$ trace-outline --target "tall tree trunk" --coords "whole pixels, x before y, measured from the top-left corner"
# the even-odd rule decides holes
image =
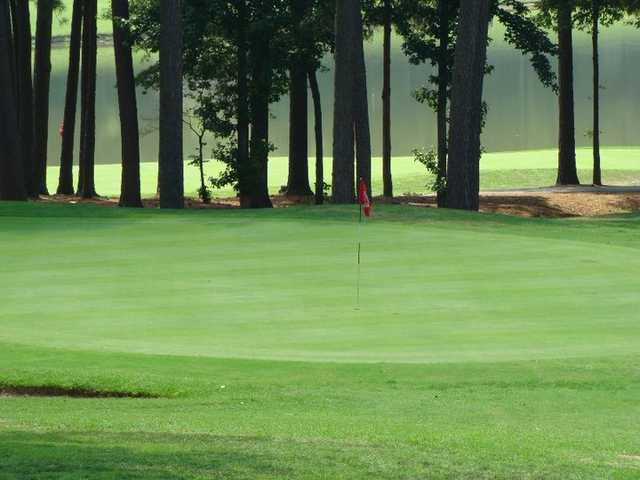
[[[71,30],[69,52],[69,60],[67,76],[65,103],[62,138],[59,179],[57,194],[74,195],[73,178],[73,161],[75,137],[75,130],[79,77],[81,40],[83,16],[83,0],[74,0],[71,25]]]
[[[181,0],[161,0],[160,61],[160,146],[159,150],[160,192],[160,208],[184,208],[183,153],[183,85],[182,81],[183,63],[183,34]]]
[[[20,155],[20,146],[18,124],[18,105],[15,69],[15,54],[12,33],[10,6],[9,0],[0,0],[0,200],[26,200],[27,194],[24,182],[24,175]]]
[[[448,137],[448,127],[447,123],[448,105],[449,71],[448,55],[449,45],[449,12],[447,4],[447,0],[438,0],[439,29],[438,81],[437,126],[438,148],[437,154],[438,158],[438,184],[443,185],[447,177],[447,161],[448,149],[447,145]],[[446,206],[446,190],[441,190],[437,192],[437,205],[441,208]]]
[[[358,179],[364,179],[370,196],[373,196],[371,185],[371,138],[369,118],[366,67],[364,51],[364,38],[362,12],[359,0],[353,6],[353,19],[356,42],[353,46],[354,64],[353,87],[354,107],[354,123],[356,154],[356,167]]]
[[[354,123],[353,92],[354,56],[352,52],[353,46],[357,39],[352,18],[353,7],[359,8],[359,0],[336,0],[335,33],[335,55],[333,144],[332,199],[334,203],[351,203],[355,202],[354,165]]]
[[[601,157],[600,150],[600,82],[599,59],[599,34],[600,12],[600,0],[593,0],[592,5],[593,24],[592,29],[593,59],[593,163],[593,185],[602,185]]]
[[[34,184],[40,194],[48,195],[47,182],[47,156],[49,117],[49,99],[51,64],[51,43],[54,0],[38,0],[37,5],[34,70],[34,123],[35,127],[33,141],[32,160],[34,167]]]
[[[95,188],[95,140],[96,120],[95,116],[96,96],[96,71],[97,49],[97,0],[86,0],[83,13],[82,70],[81,99],[81,127],[80,131],[81,139],[80,158],[79,162],[80,168],[77,194],[83,198],[93,198],[97,196]]]
[[[392,19],[392,9],[391,0],[384,0],[384,29],[383,52],[383,90],[382,94],[383,112],[383,195],[388,198],[393,198],[393,186],[391,166],[392,145],[391,142],[391,53]]]
[[[557,185],[576,185],[580,183],[577,174],[575,137],[575,129],[573,61],[572,17],[573,1],[561,2],[558,8],[559,69],[559,151]]]
[[[238,5],[238,49],[237,110],[237,159],[239,196],[241,208],[250,208],[251,188],[250,184],[251,172],[249,149],[249,109],[248,100],[249,96],[248,77],[248,40],[247,36],[248,32],[248,17],[246,0],[239,0]]]
[[[140,154],[137,104],[132,53],[127,30],[121,22],[129,20],[129,0],[112,0],[113,31],[119,108],[122,146],[122,170],[120,206],[138,208],[142,206],[140,187]]]
[[[315,69],[309,69],[309,82],[313,100],[314,111],[315,141],[316,158],[315,169],[315,201],[316,205],[322,205],[324,202],[324,166],[323,123],[321,97]]]
[[[20,140],[20,159],[24,174],[24,182],[28,195],[36,197],[39,193],[33,182],[32,151],[34,127],[33,107],[32,60],[32,41],[30,21],[29,1],[20,1],[15,4],[14,27],[18,104],[18,121]]]
[[[333,186],[333,202],[338,203],[353,203],[355,199],[355,181],[353,159],[355,146],[358,177],[363,179],[371,193],[371,141],[368,110],[368,100],[363,41],[363,30],[362,17],[359,0],[336,0],[335,51],[335,78]]]
[[[308,98],[307,69],[303,58],[294,58],[290,70],[290,109],[289,126],[290,130],[289,155],[289,171],[287,187],[287,195],[294,196],[309,196],[313,194],[309,185],[308,158]]]
[[[308,97],[306,44],[302,24],[304,18],[307,13],[309,0],[291,0],[293,30],[294,34],[295,50],[291,56],[289,96],[290,100],[289,134],[289,173],[287,187],[287,195],[296,196],[310,196],[312,193],[309,182],[308,159]]]
[[[255,31],[250,43],[250,59],[252,84],[250,90],[251,132],[250,147],[250,163],[252,168],[251,175],[248,208],[272,208],[272,203],[269,196],[268,185],[269,133],[269,101],[272,77],[270,53],[270,39],[267,34]]]
[[[450,143],[449,156],[449,187],[447,195],[448,208],[479,210],[479,179],[480,139],[482,120],[482,99],[488,32],[489,10],[489,0],[468,0],[461,4],[459,25],[454,64],[452,90]]]

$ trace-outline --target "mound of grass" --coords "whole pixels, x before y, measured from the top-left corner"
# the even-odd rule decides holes
[[[96,218],[79,206],[54,208],[30,204],[21,210],[42,217],[4,217],[3,250],[7,257],[0,278],[6,287],[4,334],[21,343],[156,353],[311,360],[381,361],[408,362],[538,358],[605,353],[615,346],[620,352],[634,353],[638,341],[626,334],[633,325],[625,314],[636,299],[634,281],[637,265],[627,247],[598,248],[584,240],[611,241],[609,224],[595,235],[569,225],[559,230],[553,222],[539,234],[535,223],[480,221],[473,215],[393,207],[378,208],[376,220],[363,228],[362,309],[355,309],[355,246],[358,234],[355,208],[299,208],[257,213],[232,211],[167,214],[110,211]],[[452,344],[460,324],[472,325],[477,335],[465,334]],[[16,214],[19,210],[4,208],[4,214]]]
[[[377,206],[374,219],[363,227],[362,304],[355,305],[357,213],[352,207],[300,207],[270,211],[132,211],[80,205],[1,204],[3,266],[0,344],[0,383],[6,385],[45,385],[97,391],[150,392],[162,398],[40,398],[0,396],[0,478],[303,478],[467,478],[637,478],[638,467],[637,419],[640,414],[640,329],[637,322],[638,216],[580,220],[534,220],[393,206]]]

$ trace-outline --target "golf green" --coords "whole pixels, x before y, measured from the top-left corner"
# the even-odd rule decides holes
[[[303,207],[254,212],[231,210],[170,212],[122,210],[100,206],[30,204],[0,204],[2,305],[0,339],[0,385],[54,386],[149,393],[159,399],[92,399],[0,397],[0,478],[637,478],[639,462],[640,374],[638,216],[572,220],[534,220],[394,206],[376,206],[374,218],[359,228],[354,207]],[[356,304],[356,244],[362,242],[360,305]]]
[[[640,346],[639,339],[628,332],[639,326],[627,315],[638,303],[635,281],[640,262],[627,247],[580,242],[579,235],[541,240],[538,235],[514,235],[511,223],[483,222],[453,214],[451,221],[432,222],[431,210],[415,210],[403,221],[393,221],[396,208],[383,208],[379,217],[360,228],[345,209],[298,209],[259,213],[229,211],[176,214],[110,212],[110,218],[72,215],[84,208],[34,206],[22,211],[61,214],[36,218],[12,217],[3,234],[4,267],[0,279],[5,291],[4,310],[8,313],[1,337],[16,343],[146,353],[227,357],[335,361],[435,362],[507,360],[595,355],[609,352],[632,353]],[[356,306],[356,243],[360,232],[363,249],[360,307]]]

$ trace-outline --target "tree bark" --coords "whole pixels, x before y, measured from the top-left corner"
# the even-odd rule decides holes
[[[69,62],[67,76],[64,117],[63,123],[62,146],[60,160],[60,170],[57,194],[74,195],[73,178],[73,160],[75,137],[75,130],[79,77],[81,40],[83,16],[83,0],[74,0],[71,25],[71,30],[69,52]]]
[[[51,44],[53,13],[53,0],[37,0],[37,12],[34,67],[34,131],[32,157],[34,168],[34,185],[40,194],[48,195],[47,182],[47,156],[49,117],[49,99],[51,64]]]
[[[447,0],[438,0],[439,34],[438,77],[437,124],[438,149],[437,153],[438,159],[438,184],[441,185],[446,181],[447,175],[447,163],[448,149],[447,145],[448,137],[448,127],[447,123],[448,105],[449,71],[448,55],[449,45],[449,15],[448,11]],[[437,191],[437,203],[438,207],[442,208],[446,206],[446,190]]]
[[[480,138],[482,122],[482,100],[488,32],[489,10],[489,0],[469,0],[462,3],[460,9],[460,17],[453,72],[449,160],[449,187],[447,197],[448,207],[458,209],[479,210],[479,180]]]
[[[572,16],[573,5],[571,1],[561,2],[558,11],[559,67],[559,151],[557,185],[576,185],[580,183],[577,174],[575,137],[575,129],[573,61]]]
[[[14,27],[18,103],[18,121],[20,140],[20,159],[24,174],[24,183],[28,195],[36,197],[39,193],[33,182],[32,152],[34,127],[33,107],[32,50],[32,41],[30,21],[29,1],[20,1],[15,4]]]
[[[97,0],[86,0],[83,13],[82,52],[81,117],[81,141],[79,167],[80,165],[78,188],[77,194],[83,198],[93,198],[97,196],[95,188],[95,138],[96,120],[95,116],[96,96],[96,72],[97,50]]]
[[[182,81],[183,61],[183,37],[181,0],[161,0],[160,61],[160,146],[159,150],[160,192],[160,208],[184,208],[183,153],[183,85]]]
[[[368,98],[366,78],[366,68],[364,56],[362,15],[359,0],[336,0],[335,51],[335,73],[333,169],[333,202],[338,203],[353,203],[355,199],[354,150],[355,145],[357,177],[363,178],[371,194],[371,140],[368,111]]]
[[[10,4],[8,0],[0,0],[0,200],[12,200],[17,201],[26,200],[27,196],[24,180],[23,166],[20,160],[20,140],[18,126],[18,106],[15,65],[15,53],[12,35]]]
[[[248,15],[247,11],[246,0],[239,0],[238,5],[238,52],[237,105],[237,141],[238,145],[237,152],[238,185],[240,204],[242,208],[250,208],[250,194],[251,190],[250,181],[250,176],[251,172],[249,150],[249,109],[248,100],[249,96],[248,79],[248,31]]]
[[[332,199],[334,203],[350,204],[355,202],[354,167],[354,123],[353,88],[354,56],[351,51],[356,40],[352,18],[353,5],[359,6],[359,0],[336,0],[335,33],[335,55],[333,144]]]
[[[132,52],[127,30],[121,22],[129,20],[129,0],[112,0],[113,29],[117,84],[122,146],[122,170],[120,206],[138,208],[142,207],[140,187],[140,155],[138,115]]]
[[[289,126],[290,130],[289,155],[289,171],[286,195],[293,196],[309,196],[313,194],[309,185],[308,144],[308,98],[307,69],[303,58],[294,58],[290,70],[290,109]]]
[[[265,32],[255,31],[250,42],[250,59],[252,84],[250,90],[251,136],[250,141],[251,187],[247,204],[247,208],[269,208],[273,206],[269,196],[268,185],[269,134],[269,109],[272,75],[270,53],[270,39]]]
[[[391,0],[384,0],[384,19],[383,62],[383,90],[382,94],[383,110],[383,197],[393,198],[393,186],[391,166],[392,147],[391,138],[391,52],[392,18],[392,9]]]
[[[371,186],[371,138],[368,105],[368,96],[366,70],[364,50],[364,38],[362,12],[359,0],[356,0],[353,8],[352,17],[354,23],[353,27],[355,34],[356,41],[353,47],[354,62],[353,89],[354,105],[354,123],[356,154],[356,163],[357,177],[365,181],[370,198],[374,197]]]
[[[287,185],[287,195],[294,196],[309,196],[313,194],[309,185],[308,136],[308,97],[306,40],[302,28],[302,22],[308,10],[309,0],[291,0],[292,18],[292,26],[294,41],[294,50],[291,56],[289,95],[290,103],[289,130],[289,173]]]
[[[323,125],[321,97],[315,69],[309,70],[309,82],[313,100],[314,109],[315,143],[316,154],[315,173],[315,201],[316,205],[322,205],[324,202],[324,164]]]
[[[593,24],[592,29],[593,61],[593,163],[593,185],[602,185],[601,157],[600,148],[600,82],[599,59],[599,34],[600,12],[600,0],[593,0],[592,5]]]

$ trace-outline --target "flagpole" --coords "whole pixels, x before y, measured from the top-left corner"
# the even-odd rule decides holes
[[[361,251],[362,235],[361,231],[365,216],[369,217],[371,210],[371,206],[368,195],[366,183],[363,178],[360,178],[358,185],[359,220],[358,222],[357,245],[357,287],[356,298],[357,304],[356,309],[359,310],[360,302],[361,265]]]
[[[360,289],[361,267],[361,228],[363,220],[363,207],[361,203],[359,205],[359,216],[357,238],[358,242],[357,247],[357,299],[357,309],[360,305]]]

